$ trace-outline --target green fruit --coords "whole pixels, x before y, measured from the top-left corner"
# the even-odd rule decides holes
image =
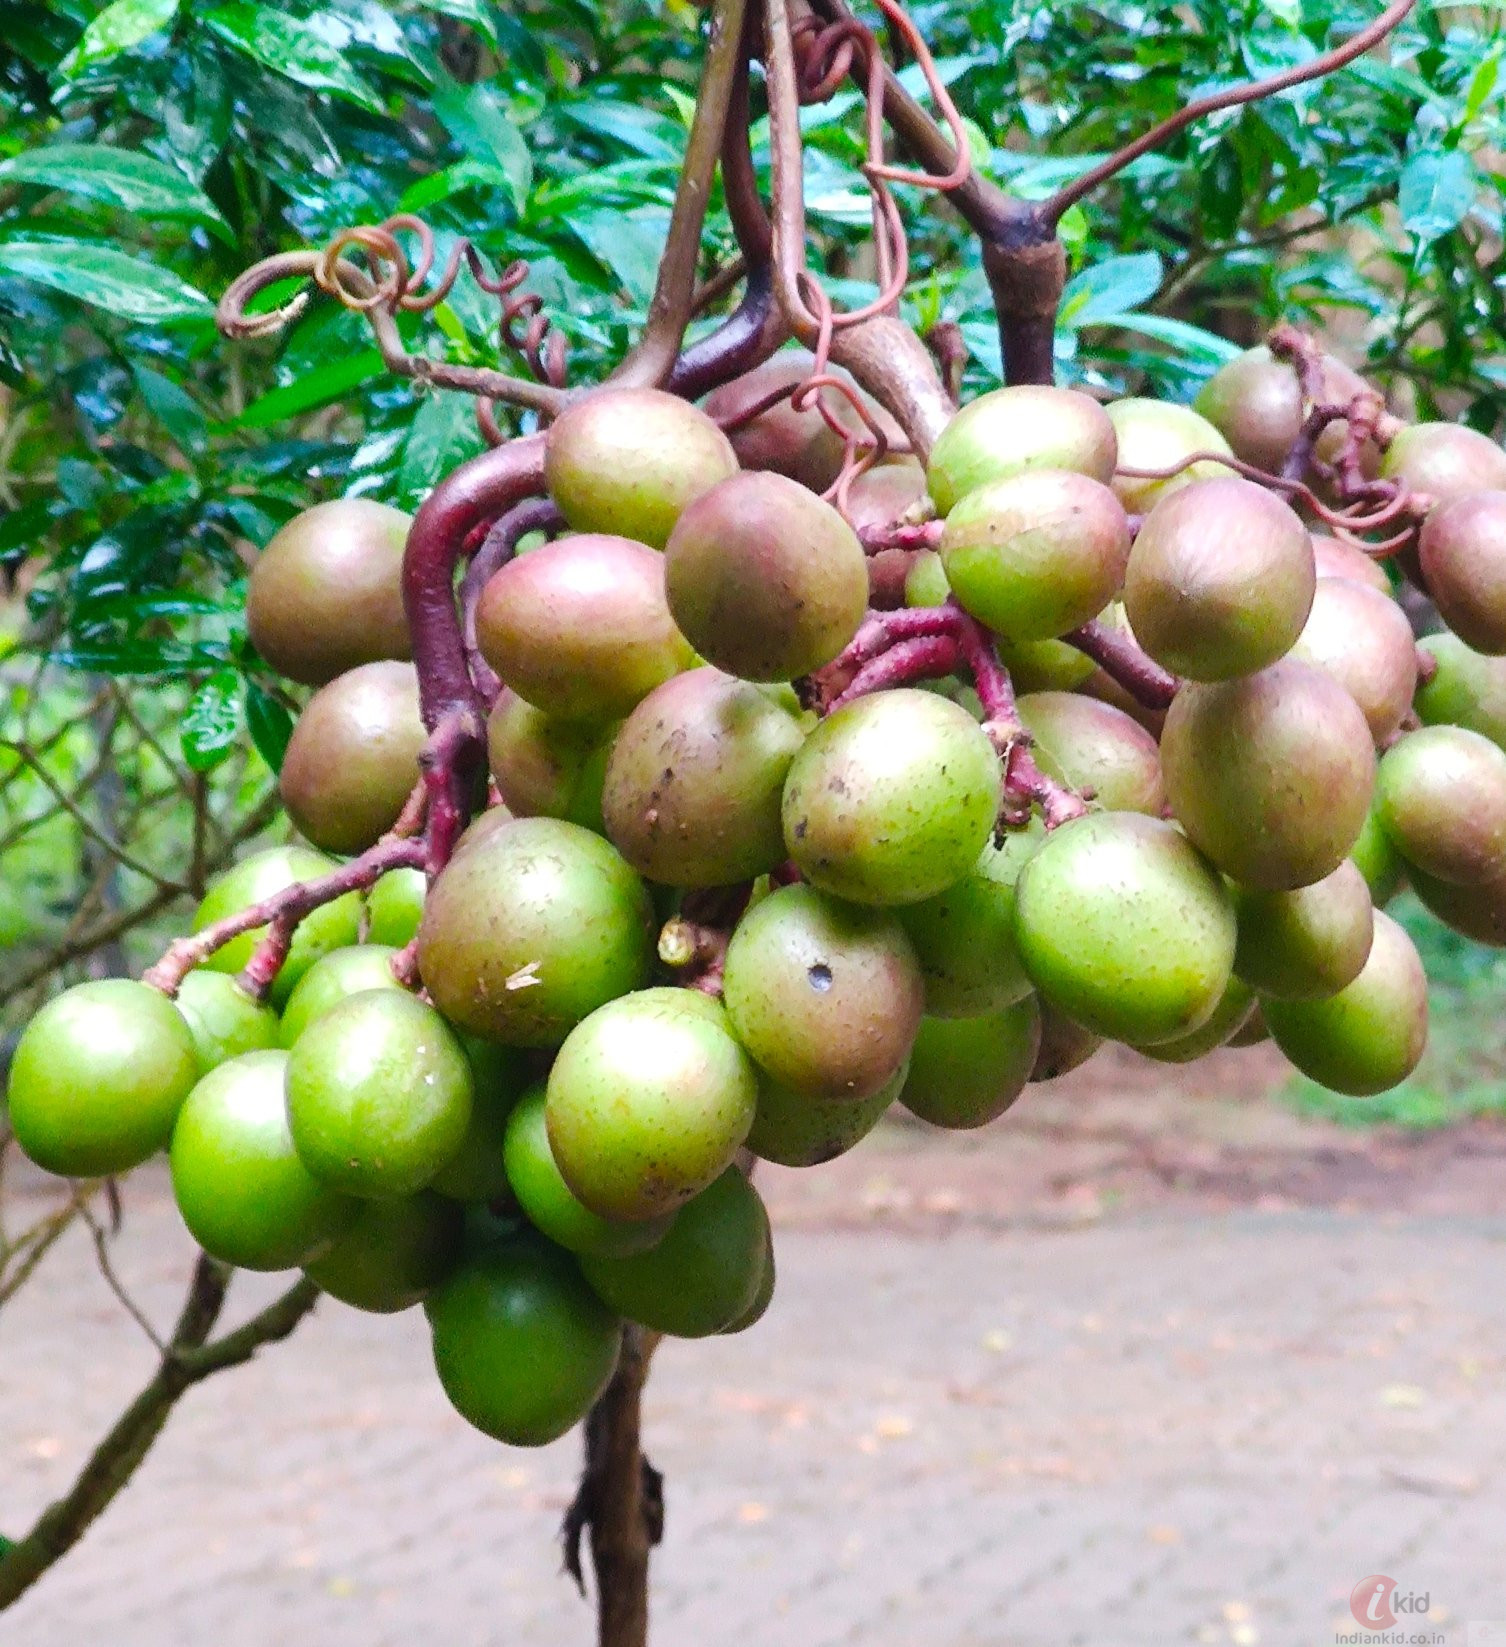
[[[461,1258],[464,1216],[459,1206],[427,1191],[392,1201],[356,1203],[355,1221],[320,1257],[304,1266],[305,1273],[326,1293],[349,1306],[371,1313],[392,1315],[420,1303],[455,1270]]]
[[[1073,1071],[1093,1057],[1104,1044],[1103,1038],[1054,1009],[1049,1002],[1042,1000],[1040,1004],[1041,1036],[1039,1051],[1029,1079],[1031,1084],[1056,1079]]]
[[[914,948],[924,977],[926,1015],[940,1018],[971,1017],[1001,1011],[1027,996],[1033,988],[1020,957],[1014,934],[1016,883],[1021,868],[1045,837],[1038,820],[1025,829],[1009,831],[1000,845],[991,840],[985,846],[972,872],[939,895],[895,911]]]
[[[1506,947],[1506,871],[1485,882],[1466,885],[1439,880],[1414,869],[1409,876],[1412,889],[1423,906],[1453,930],[1481,944],[1497,948]]]
[[[1354,700],[1327,673],[1288,658],[1257,674],[1234,681],[1184,686],[1169,709],[1161,741],[1162,766],[1171,807],[1194,843],[1231,877],[1262,890],[1284,890],[1313,883],[1332,872],[1353,848],[1365,821],[1374,785],[1375,757],[1369,727]]]
[[[706,414],[675,396],[656,389],[607,387],[576,400],[549,428],[544,469],[551,496],[575,531],[616,533],[662,548],[685,507],[739,467],[729,440]]]
[[[753,1299],[747,1309],[733,1319],[720,1330],[721,1335],[733,1335],[746,1331],[763,1318],[772,1302],[777,1281],[776,1264],[771,1228],[765,1242],[765,1256],[761,1278]]]
[[[754,681],[790,680],[818,669],[835,658],[850,641],[866,613],[869,588],[867,560],[855,533],[833,506],[780,474],[744,472],[721,482],[686,508],[667,544],[664,557],[665,588],[673,618],[700,655],[724,672]]]
[[[1382,828],[1376,813],[1372,807],[1348,858],[1360,871],[1368,887],[1374,908],[1384,907],[1400,890],[1405,881],[1406,866]]]
[[[466,1261],[429,1296],[424,1307],[432,1329],[435,1366],[445,1394],[464,1419],[490,1437],[514,1446],[541,1446],[560,1437],[581,1420],[608,1385],[622,1343],[620,1322],[585,1282],[573,1257],[538,1237],[527,1236],[489,1245]]]
[[[111,979],[77,985],[46,1003],[21,1033],[10,1067],[7,1098],[10,1129],[23,1152],[42,1169],[74,1178],[123,1174],[167,1144],[178,1110],[200,1076],[195,1036],[172,1002],[158,990],[131,980]]]
[[[1191,1063],[1232,1042],[1250,1020],[1256,1009],[1254,992],[1236,976],[1231,976],[1221,999],[1210,1018],[1201,1026],[1186,1036],[1140,1049],[1144,1055],[1159,1062],[1177,1064]]]
[[[428,1185],[432,1191],[461,1202],[484,1202],[506,1197],[511,1194],[504,1159],[505,1128],[515,1105],[532,1080],[527,1058],[518,1051],[481,1040],[462,1031],[456,1034],[472,1069],[473,1101],[466,1133],[457,1149]]]
[[[709,998],[693,999],[690,991],[662,987],[625,996],[600,1008],[572,1031],[557,1055],[548,1079],[548,1137],[555,1161],[572,1192],[598,1217],[620,1221],[658,1219],[699,1193],[729,1165],[751,1126],[756,1098],[756,1077],[752,1064],[729,1032],[723,1012]]]
[[[876,1094],[906,1059],[922,1014],[925,987],[915,953],[900,924],[889,913],[851,907],[807,885],[790,885],[773,892],[746,912],[733,934],[725,959],[723,997],[734,1033],[766,1075],[799,1093],[822,1099],[856,1101]]]
[[[1298,639],[1313,604],[1316,571],[1310,538],[1298,515],[1281,498],[1243,478],[1227,475],[1195,482],[1163,494],[1146,515],[1130,553],[1124,583],[1124,606],[1135,637],[1147,653],[1174,673],[1203,681],[1224,680],[1254,672],[1280,659]]]
[[[673,1213],[652,1219],[629,1222],[606,1219],[591,1211],[571,1190],[560,1171],[550,1145],[546,1117],[546,1087],[540,1083],[524,1095],[510,1114],[505,1136],[505,1163],[508,1182],[523,1212],[544,1235],[570,1252],[606,1256],[622,1256],[647,1249],[661,1239],[672,1223]]]
[[[1114,471],[1117,447],[1113,427],[1099,403],[1079,391],[1023,384],[992,391],[967,404],[951,420],[933,445],[927,471],[927,487],[940,513],[947,516],[959,500],[979,486],[1028,471],[1044,469],[1072,471],[1106,484]]]
[[[1412,703],[1418,675],[1417,649],[1406,614],[1390,595],[1350,580],[1319,575],[1309,619],[1289,655],[1324,670],[1342,685],[1361,707],[1377,745],[1385,743],[1395,734]]]
[[[643,985],[653,963],[652,909],[644,885],[610,844],[579,826],[551,818],[508,819],[494,825],[485,816],[463,836],[456,853],[430,889],[418,942],[419,971],[437,1006],[449,1020],[487,1038],[518,1046],[557,1046],[576,1024],[603,1003]]]
[[[1037,762],[1049,775],[1108,811],[1136,811],[1159,817],[1165,810],[1166,799],[1156,739],[1128,714],[1110,704],[1075,693],[1049,691],[1029,694],[1018,699],[1018,715],[1034,741]]]
[[[1028,973],[1049,1002],[1092,1032],[1136,1045],[1150,1045],[1189,1034],[1210,1018],[1225,990],[1233,962],[1236,932],[1234,911],[1219,876],[1174,826],[1133,813],[1100,813],[1076,819],[1056,829],[1022,869],[1017,890],[1016,935]]]
[[[670,1230],[656,1246],[642,1253],[619,1258],[587,1257],[580,1262],[586,1280],[608,1307],[652,1330],[691,1339],[717,1333],[751,1310],[764,1281],[769,1234],[767,1214],[756,1190],[736,1167],[731,1167],[679,1211]]]
[[[428,880],[420,869],[400,868],[388,872],[379,878],[368,894],[366,912],[368,929],[367,942],[402,950],[416,936],[422,916]]]
[[[1437,506],[1472,493],[1506,488],[1506,454],[1491,438],[1465,426],[1441,422],[1424,422],[1402,428],[1388,445],[1379,470],[1382,478],[1402,481],[1408,490],[1429,496]]]
[[[175,998],[177,1008],[187,1023],[195,1045],[202,1074],[233,1057],[277,1047],[279,1032],[278,1014],[247,992],[231,975],[198,968],[184,977]]]
[[[1231,456],[1229,444],[1215,426],[1191,408],[1145,398],[1129,397],[1109,404],[1105,410],[1117,437],[1116,473],[1111,484],[1127,511],[1144,514],[1161,497],[1202,480],[1228,476],[1228,466],[1214,461],[1197,462],[1165,480],[1131,476],[1122,470],[1164,470],[1199,452]]]
[[[1418,644],[1420,651],[1432,657],[1437,667],[1429,680],[1417,688],[1414,707],[1424,724],[1456,724],[1490,738],[1498,747],[1506,748],[1506,659],[1490,658],[1471,650],[1457,637],[1446,632],[1425,636]]]
[[[1001,661],[1009,672],[1016,693],[1035,694],[1045,691],[1070,691],[1083,686],[1097,667],[1084,653],[1062,641],[1056,640],[1016,643],[1000,637],[997,648]]]
[[[905,604],[909,607],[932,607],[944,605],[951,592],[941,555],[934,550],[923,550],[914,554],[905,578]]]
[[[430,1182],[457,1150],[465,1135],[473,1101],[473,1079],[468,1061],[454,1034],[435,1010],[406,993],[383,988],[351,996],[329,1010],[292,1050],[287,1071],[288,1121],[299,1156],[317,1178],[346,1193],[374,1199],[391,1199],[413,1194]]]
[[[332,860],[305,847],[287,846],[265,850],[249,856],[212,881],[195,914],[191,929],[196,933],[223,918],[238,913],[292,886],[321,878],[337,868]],[[356,943],[360,916],[360,896],[352,892],[314,910],[296,927],[287,958],[276,977],[270,995],[274,1006],[283,1004],[302,975],[324,954]],[[213,970],[235,974],[245,968],[267,928],[261,926],[227,941],[203,963]]]
[[[401,990],[391,964],[397,952],[384,945],[364,944],[333,951],[319,960],[306,972],[290,995],[282,1015],[278,1040],[283,1048],[291,1048],[310,1025],[322,1018],[328,1011],[352,995],[378,989]]]
[[[1433,878],[1474,885],[1506,871],[1506,753],[1482,735],[1460,727],[1434,726],[1408,733],[1390,748],[1379,763],[1376,784],[1376,812],[1385,833],[1405,861]]]
[[[872,1096],[860,1100],[812,1098],[791,1090],[764,1074],[760,1075],[756,1114],[745,1145],[757,1157],[788,1167],[818,1166],[847,1152],[872,1131],[900,1094],[908,1073],[907,1061]]]
[[[336,678],[317,691],[297,719],[279,775],[279,794],[294,824],[311,843],[328,852],[351,855],[364,851],[393,827],[420,778],[418,759],[429,738],[420,714],[418,680],[412,664],[384,661],[363,665]]]
[[[602,792],[607,762],[618,725],[555,720],[504,687],[488,719],[488,745],[490,765],[501,799],[516,817],[552,816],[600,833],[603,828]]]
[[[783,797],[784,837],[788,852],[807,879],[821,889],[863,904],[916,903],[952,886],[972,869],[996,821],[1002,790],[1000,762],[986,734],[963,708],[935,694],[900,688],[859,698],[833,713],[812,732],[791,765]]]
[[[354,1219],[358,1205],[311,1175],[298,1156],[289,1131],[284,1085],[288,1055],[281,1051],[258,1051],[229,1060],[202,1078],[185,1101],[173,1129],[170,1156],[174,1197],[190,1234],[214,1259],[246,1269],[273,1271],[296,1267],[319,1255]]]
[[[692,653],[666,605],[664,557],[640,543],[600,532],[566,536],[503,566],[486,582],[475,613],[476,641],[483,656],[507,687],[556,719],[598,722],[621,718],[652,689],[692,663]]]
[[[633,867],[653,881],[687,887],[726,885],[755,878],[782,863],[786,856],[781,823],[781,796],[790,765],[805,736],[798,720],[757,687],[707,667],[680,675],[652,692],[624,722],[610,754],[602,800],[606,833]]]
[[[280,673],[304,684],[321,685],[345,671],[381,659],[408,659],[412,653],[401,587],[401,568],[411,517],[371,499],[348,498],[316,505],[294,517],[272,537],[254,564],[247,587],[246,616],[248,635],[263,659]]]
[[[1022,1093],[1035,1067],[1041,1041],[1041,1018],[1037,1001],[1032,995],[998,1013],[963,1019],[924,1018],[918,1032],[901,1101],[911,1113],[936,1126],[955,1131],[981,1127],[1004,1113]]]
[[[1348,859],[1320,881],[1299,889],[1275,892],[1235,888],[1238,925],[1235,971],[1245,982],[1266,995],[1292,999],[1323,999],[1337,993],[1357,977],[1368,957],[1373,935],[1373,908],[1369,889],[1359,868]]]
[[[1329,1089],[1355,1096],[1373,1095],[1395,1086],[1417,1067],[1427,1039],[1427,982],[1418,953],[1403,928],[1384,913],[1376,913],[1373,945],[1363,970],[1349,986],[1326,1001],[1264,1001],[1263,1012],[1277,1045],[1300,1071]]]

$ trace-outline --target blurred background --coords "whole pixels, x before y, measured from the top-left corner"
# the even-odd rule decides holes
[[[987,1133],[954,1137],[896,1121],[835,1167],[767,1176],[782,1242],[780,1301],[751,1338],[665,1352],[649,1398],[649,1451],[670,1475],[670,1538],[658,1561],[664,1640],[815,1643],[1326,1640],[1369,1573],[1428,1597],[1427,1627],[1463,1643],[1470,1620],[1506,1619],[1506,1581],[1486,1529],[1506,1506],[1500,1285],[1506,1089],[1501,960],[1447,933],[1405,896],[1395,904],[1435,981],[1431,1048],[1414,1078],[1375,1101],[1332,1097],[1256,1046],[1178,1072],[1114,1052],[1028,1097]],[[211,304],[248,262],[402,210],[423,214],[444,250],[465,234],[499,266],[520,257],[569,347],[572,384],[599,378],[641,326],[685,138],[702,13],[688,4],[367,0],[290,5],[0,0],[0,1059],[41,999],[81,977],[140,971],[227,861],[280,837],[273,776],[297,708],[244,641],[244,571],[257,546],[309,502],[353,491],[409,507],[482,442],[467,398],[423,393],[387,375],[358,317],[317,303],[276,342],[223,344]],[[1067,217],[1073,271],[1057,341],[1062,382],[1181,398],[1281,317],[1311,326],[1409,415],[1448,415],[1499,438],[1506,423],[1501,7],[1424,4],[1382,51],[1326,82],[1204,122]],[[554,1571],[553,1526],[571,1491],[572,1443],[523,1458],[461,1433],[424,1368],[420,1334],[327,1306],[293,1344],[192,1398],[123,1502],[0,1628],[0,1640],[51,1647],[108,1626],[122,1647],[179,1639],[211,1622],[225,1640],[395,1641],[436,1620],[447,1643],[585,1641],[589,1615]],[[1374,5],[1312,0],[1044,6],[952,0],[913,8],[968,123],[976,164],[1023,195],[1044,195],[1201,91],[1302,60],[1373,16]],[[129,1179],[117,1232],[0,1152],[0,1539],[70,1481],[153,1355],[113,1289],[163,1321],[189,1262],[160,1176]],[[806,111],[812,259],[842,301],[870,293],[855,94]],[[912,324],[961,326],[972,392],[998,381],[998,346],[974,244],[947,209],[910,193]],[[465,277],[433,315],[405,318],[409,344],[465,363],[501,362],[491,302]],[[731,230],[713,201],[706,272],[733,257]]]

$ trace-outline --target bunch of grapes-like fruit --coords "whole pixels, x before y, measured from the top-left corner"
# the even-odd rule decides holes
[[[1403,882],[1461,933],[1506,944],[1506,452],[1463,426],[1399,423],[1352,373],[1289,334],[1221,370],[1192,407],[1024,385],[988,393],[957,412],[922,465],[871,402],[882,462],[854,464],[856,390],[816,405],[809,358],[782,355],[694,405],[656,389],[608,388],[579,395],[539,439],[545,491],[479,523],[472,508],[439,593],[414,567],[419,541],[473,482],[459,471],[418,518],[357,498],[311,507],[268,543],[249,579],[248,631],[266,664],[311,688],[279,778],[300,843],[255,853],[210,888],[189,935],[140,981],[87,982],[45,1005],[19,1041],[8,1091],[15,1138],[41,1167],[79,1178],[120,1174],[166,1147],[183,1220],[212,1257],[255,1269],[302,1268],[334,1297],[375,1312],[426,1303],[440,1381],[466,1419],[509,1443],[544,1443],[577,1422],[610,1378],[624,1321],[686,1337],[742,1330],[767,1307],[775,1268],[751,1159],[811,1167],[851,1149],[895,1102],[938,1127],[977,1128],[1111,1040],[1176,1063],[1270,1036],[1298,1068],[1340,1093],[1376,1093],[1410,1074],[1426,1040],[1426,983],[1416,949],[1381,907]],[[479,710],[429,714],[430,630],[451,636]],[[1385,563],[1390,557],[1443,624],[1419,644]]]

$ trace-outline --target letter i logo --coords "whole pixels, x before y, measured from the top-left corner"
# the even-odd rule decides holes
[[[1358,1623],[1370,1629],[1386,1629],[1396,1624],[1396,1617],[1391,1605],[1391,1598],[1396,1588],[1396,1581],[1386,1576],[1377,1574],[1364,1578],[1355,1586],[1350,1599],[1351,1612]]]

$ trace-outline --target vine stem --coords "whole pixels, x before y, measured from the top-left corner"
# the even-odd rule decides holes
[[[1091,659],[1112,679],[1145,708],[1159,711],[1168,708],[1180,687],[1180,682],[1142,651],[1128,634],[1093,620],[1062,637],[1063,641]]]

